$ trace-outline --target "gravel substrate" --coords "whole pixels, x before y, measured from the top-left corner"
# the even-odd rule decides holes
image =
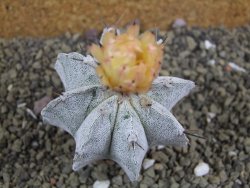
[[[63,91],[62,85],[53,68],[57,54],[61,52],[69,52],[74,51],[83,52],[86,48],[86,41],[79,35],[66,34],[62,37],[47,39],[25,39],[21,38],[9,40],[0,39],[0,187],[61,187],[92,187],[101,183],[96,181],[108,180],[111,187],[138,187],[142,188],[151,187],[169,187],[173,188],[204,187],[208,188],[217,187],[249,188],[250,175],[250,73],[250,26],[229,30],[221,28],[208,29],[192,28],[177,28],[168,32],[168,43],[166,47],[165,63],[163,66],[162,75],[169,75],[189,79],[195,81],[197,85],[196,89],[179,104],[175,107],[173,112],[176,117],[189,132],[201,135],[207,139],[190,137],[190,145],[186,148],[159,147],[150,149],[146,158],[155,160],[147,160],[147,169],[142,170],[139,183],[131,184],[121,168],[112,161],[99,161],[77,172],[73,172],[71,168],[75,145],[73,137],[59,129],[52,126],[43,124],[39,115],[33,114],[34,104],[45,96],[54,97]],[[196,177],[194,169],[203,166],[207,168],[207,164],[209,168],[209,174]],[[234,63],[244,69],[235,70],[231,63]],[[198,174],[202,174],[207,172],[195,170]]]

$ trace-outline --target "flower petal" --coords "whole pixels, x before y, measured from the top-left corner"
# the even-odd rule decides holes
[[[100,44],[103,45],[104,43],[104,37],[106,34],[106,33],[110,32],[115,34],[120,35],[120,30],[114,27],[105,27],[103,30],[102,35],[101,33]]]
[[[87,114],[101,102],[111,96],[106,90],[100,87],[87,86],[87,87],[80,88],[72,91],[66,92],[61,96],[53,100],[42,110],[41,114],[44,121],[55,126],[59,127],[63,129],[72,135],[74,135],[77,130],[84,120]]]
[[[151,90],[146,94],[152,99],[158,102],[168,109],[169,110],[171,110],[174,105],[181,99],[185,96],[189,94],[189,93],[195,86],[194,82],[188,80],[180,79],[182,78],[170,77],[157,77],[152,84]]]
[[[140,121],[138,116],[130,104],[126,99],[118,108],[118,112],[113,134],[112,137],[111,154],[111,159],[117,162],[121,166],[128,176],[131,181],[137,181],[139,176],[140,171],[142,162],[146,153],[148,149],[148,145],[145,133],[144,132],[143,127]]]
[[[80,87],[94,85],[100,85],[100,81],[97,75],[96,74],[95,68],[96,64],[94,60],[91,56],[84,56],[78,53],[75,52],[67,54],[63,53],[58,54],[57,61],[56,60],[55,68],[59,75],[62,81],[66,91],[72,90]]]
[[[132,104],[133,106],[137,112],[144,128],[150,148],[151,146],[160,145],[167,145],[182,146],[186,146],[188,142],[188,140],[183,132],[184,130],[183,128],[173,115],[167,109],[157,102],[148,98],[147,99],[143,98],[146,96],[133,96],[132,99]],[[144,100],[149,100],[150,105],[146,105],[142,104],[143,99]]]
[[[76,148],[74,160],[73,165],[73,170],[78,170],[83,167],[96,160],[108,158],[109,150],[110,148],[111,136],[115,121],[118,103],[117,102],[117,96],[112,96],[103,102],[90,113],[86,118],[77,131],[75,135]]]

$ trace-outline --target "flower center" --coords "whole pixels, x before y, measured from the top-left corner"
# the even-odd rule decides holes
[[[115,34],[112,30],[104,33],[101,41],[102,46],[100,46],[93,44],[90,49],[91,53],[99,63],[99,65],[96,69],[97,73],[101,79],[103,84],[116,91],[124,93],[140,93],[147,92],[150,88],[153,80],[158,76],[162,61],[163,57],[163,44],[157,44],[155,37],[151,32],[146,32],[139,35],[139,25],[131,25],[125,32],[118,35]]]

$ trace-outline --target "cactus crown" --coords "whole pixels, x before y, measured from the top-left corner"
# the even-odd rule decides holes
[[[115,30],[110,30],[103,34],[101,46],[94,44],[89,48],[91,53],[99,63],[96,69],[97,74],[101,79],[103,84],[116,91],[123,93],[141,93],[146,92],[150,89],[152,82],[158,75],[161,65],[163,57],[163,45],[157,43],[156,38],[151,32],[147,31],[139,35],[139,25],[130,25],[124,33],[116,34]]]

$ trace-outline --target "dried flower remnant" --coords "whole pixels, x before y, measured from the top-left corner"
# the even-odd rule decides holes
[[[127,93],[137,92],[140,93],[148,91],[153,81],[158,75],[160,69],[163,56],[163,44],[157,44],[156,37],[150,32],[146,32],[140,35],[139,34],[139,25],[132,25],[128,27],[127,31],[119,35],[118,35],[113,31],[104,33],[102,45],[100,46],[93,44],[90,50],[92,54],[97,60],[100,64],[97,68],[97,73],[100,77],[104,85],[105,85],[116,91]]]

